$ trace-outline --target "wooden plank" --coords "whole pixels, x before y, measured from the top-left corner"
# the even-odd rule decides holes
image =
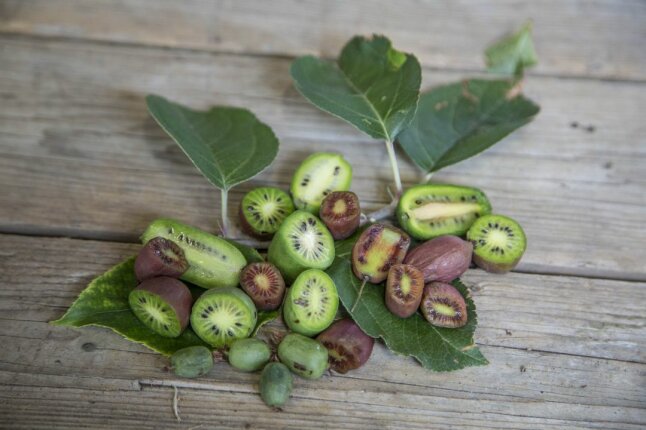
[[[606,2],[600,1],[559,1],[523,2],[511,0],[493,2],[475,1],[390,1],[352,2],[330,1],[323,2],[294,0],[243,2],[196,0],[178,2],[170,0],[129,0],[116,3],[109,0],[3,0],[0,4],[0,32],[55,37],[82,38],[101,41],[248,54],[294,56],[311,53],[335,58],[343,44],[355,34],[383,33],[391,37],[396,47],[415,53],[425,66],[444,68],[483,70],[482,52],[487,44],[531,18],[534,22],[536,44],[541,60],[536,72],[544,74],[642,80],[646,77],[646,57],[642,48],[646,39],[643,23],[646,16],[646,4],[636,0]]]
[[[0,97],[4,100],[0,114],[0,230],[7,232],[92,237],[134,241],[149,221],[157,216],[171,216],[213,231],[220,216],[217,193],[194,169],[186,158],[146,113],[143,98],[146,93],[159,93],[198,108],[218,103],[250,107],[275,130],[283,143],[275,164],[258,178],[233,190],[230,200],[235,206],[243,193],[260,184],[273,184],[287,189],[294,166],[310,152],[324,150],[342,152],[355,168],[353,187],[368,210],[387,202],[386,186],[391,183],[387,157],[381,143],[367,139],[355,129],[307,104],[293,89],[287,71],[289,62],[281,59],[255,58],[78,43],[45,42],[5,37],[0,54]],[[537,78],[530,79],[527,90],[544,108],[535,122],[478,157],[442,171],[434,177],[441,182],[451,182],[481,187],[490,197],[496,211],[517,218],[528,232],[529,248],[519,270],[645,280],[646,273],[638,245],[646,239],[642,221],[646,215],[646,167],[641,114],[646,108],[646,86],[641,84]],[[400,153],[403,180],[408,186],[423,178],[410,162]],[[431,72],[425,75],[433,84],[460,79],[460,74]],[[569,126],[572,121],[595,126],[594,132]]]
[[[348,374],[327,376],[317,381],[297,380],[293,396],[283,413],[270,412],[257,397],[257,374],[238,373],[225,363],[218,363],[208,376],[195,380],[180,380],[165,372],[166,359],[137,344],[133,344],[106,329],[91,327],[76,329],[50,326],[46,321],[59,316],[92,277],[136,250],[134,245],[95,241],[1,235],[0,284],[0,335],[4,346],[0,367],[1,398],[0,416],[14,428],[65,428],[74,427],[123,428],[155,428],[176,426],[172,412],[173,385],[179,387],[181,427],[204,426],[266,428],[427,428],[451,423],[457,428],[574,428],[635,429],[646,424],[646,364],[640,347],[646,338],[645,319],[639,308],[646,290],[635,283],[533,275],[485,276],[472,270],[466,278],[472,285],[481,323],[475,336],[491,365],[447,373],[428,373],[412,360],[396,356],[378,344],[367,366]],[[558,340],[553,352],[538,351],[549,337]],[[499,341],[501,335],[512,342]]]

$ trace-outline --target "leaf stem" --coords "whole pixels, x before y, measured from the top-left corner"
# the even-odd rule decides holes
[[[228,190],[223,188],[221,191],[221,213],[222,221],[221,232],[223,237],[228,238],[229,229],[228,208]]]
[[[360,300],[362,293],[367,282],[368,278],[364,276],[359,292],[357,298],[352,307],[350,310],[350,313],[352,313],[355,309]]]
[[[391,166],[396,187],[397,194],[401,194],[402,190],[402,185],[400,175],[393,143],[391,140],[386,140],[385,142]]]

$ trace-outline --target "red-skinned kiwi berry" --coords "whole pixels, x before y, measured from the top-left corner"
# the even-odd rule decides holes
[[[240,277],[240,283],[242,288],[249,296],[258,310],[273,310],[278,308],[282,302],[285,291],[285,283],[279,270],[273,264],[266,262],[257,262],[247,265],[242,271]]]
[[[355,244],[352,251],[352,265],[354,274],[360,279],[376,284],[385,281],[392,265],[402,263],[410,244],[410,238],[406,233],[399,229],[388,225],[376,223],[364,230]]]
[[[345,318],[335,322],[323,332],[317,336],[317,340],[323,344],[328,350],[330,368],[335,371],[343,374],[351,370],[359,368],[367,362],[372,352],[374,344],[374,339],[364,333],[352,319]]]
[[[387,307],[393,314],[403,318],[407,318],[416,312],[420,304],[424,287],[424,278],[422,272],[412,265],[400,264],[396,264],[391,267],[387,279],[385,294],[385,302]]]
[[[464,326],[467,322],[467,316],[466,303],[464,298],[456,288],[450,284],[439,282],[433,282],[425,286],[420,307],[422,314],[431,324],[439,327],[456,328]]]
[[[346,238],[353,234],[359,226],[361,213],[359,203],[359,199],[355,193],[348,191],[335,191],[327,195],[322,202],[319,214],[320,218],[328,228],[335,240],[341,240]]]
[[[162,237],[155,237],[146,243],[137,256],[134,267],[136,277],[140,281],[156,277],[163,276],[178,278],[189,268],[189,264],[185,257],[184,252],[176,243]]]
[[[142,281],[129,295],[129,304],[134,313],[141,322],[155,332],[166,337],[178,337],[188,325],[191,311],[192,296],[187,286],[177,279],[169,277],[159,277]]]
[[[462,275],[469,267],[471,263],[473,248],[473,244],[456,236],[446,235],[425,242],[411,250],[406,256],[404,263],[412,265],[421,270],[424,276],[424,282],[428,283],[433,281],[450,282]]]

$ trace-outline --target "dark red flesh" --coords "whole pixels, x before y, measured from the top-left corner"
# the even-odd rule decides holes
[[[342,240],[352,235],[359,226],[361,213],[360,209],[359,200],[355,193],[347,191],[335,191],[327,195],[322,202],[319,214],[320,218],[328,228],[335,240]],[[343,213],[339,214],[334,211],[334,207],[340,200],[344,201],[346,209]]]
[[[357,369],[367,362],[372,352],[374,344],[374,339],[364,333],[352,319],[345,318],[335,322],[323,332],[315,338],[320,342],[328,349],[330,368],[339,373],[346,373],[350,370]]]
[[[163,276],[178,278],[188,270],[189,264],[185,257],[182,249],[175,243],[162,237],[156,237],[147,242],[140,251],[135,262],[134,269],[136,277],[140,281],[156,277]]]
[[[408,318],[416,312],[420,304],[424,287],[423,273],[413,266],[402,264],[398,264],[392,266],[389,272],[385,292],[385,303],[389,310],[394,314],[402,318]],[[405,295],[400,287],[401,280],[406,275],[410,281],[410,291]]]
[[[467,322],[467,314],[466,303],[463,296],[455,287],[450,284],[439,282],[433,282],[425,286],[420,307],[422,314],[431,324],[439,327],[454,328],[463,327]],[[448,317],[436,311],[432,304],[436,303],[453,308],[456,313],[455,317]]]
[[[139,284],[136,289],[150,292],[158,296],[175,310],[183,331],[188,325],[193,301],[190,291],[186,285],[177,279],[169,277],[158,277],[146,280]]]
[[[250,297],[258,310],[272,310],[276,309],[281,305],[285,291],[285,282],[279,270],[273,264],[266,262],[259,262],[247,265],[242,271],[240,277],[240,283],[242,288]],[[261,278],[267,281],[266,287],[261,280]]]

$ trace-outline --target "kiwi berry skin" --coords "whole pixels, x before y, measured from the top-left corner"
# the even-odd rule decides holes
[[[297,333],[290,333],[284,337],[278,347],[277,352],[280,361],[284,364],[294,373],[306,379],[317,379],[321,377],[328,366],[328,350],[320,342]]]
[[[424,287],[424,278],[423,273],[414,266],[405,264],[396,264],[391,267],[388,275],[385,292],[385,299],[386,307],[395,315],[401,318],[408,318],[416,312],[420,304]],[[408,284],[408,292],[401,285],[403,276],[406,276],[406,281]]]
[[[231,366],[244,372],[253,372],[262,369],[265,364],[271,359],[271,351],[268,345],[264,342],[255,338],[239,339],[232,343],[228,352],[228,360]]]
[[[322,202],[320,209],[319,216],[323,223],[327,226],[335,240],[343,240],[350,236],[356,231],[360,224],[361,211],[358,197],[355,193],[348,191],[336,191],[327,195]],[[342,214],[337,214],[337,206],[342,203]]]
[[[481,216],[491,213],[491,205],[485,194],[477,188],[443,184],[424,184],[411,187],[402,194],[396,210],[396,216],[401,227],[414,238],[420,240],[425,240],[444,235],[451,235],[462,236],[467,232],[474,220]],[[457,216],[449,216],[439,219],[422,220],[415,217],[416,212],[430,203],[434,203],[449,211],[464,211],[464,214]]]
[[[467,233],[467,239],[474,245],[473,260],[476,265],[488,272],[501,274],[509,272],[517,265],[525,251],[527,243],[527,238],[520,224],[508,217],[501,215],[488,215],[476,220]],[[502,233],[509,236],[509,241],[513,236],[513,244],[509,244],[497,253],[493,253],[482,247],[480,243],[482,232],[489,228],[490,223],[492,228],[506,228]]]
[[[412,265],[422,271],[425,284],[433,281],[450,282],[459,277],[468,269],[471,263],[473,247],[472,243],[464,240],[456,236],[447,235],[434,238],[423,243],[408,252],[403,263]]]
[[[420,307],[422,314],[428,322],[437,327],[454,328],[458,328],[467,324],[467,316],[466,303],[463,296],[460,293],[453,285],[441,282],[431,282],[425,286]],[[438,302],[440,307],[448,309],[452,309],[453,316],[446,316],[442,309],[438,309]]]
[[[322,201],[326,195],[333,191],[346,191],[350,189],[352,177],[352,166],[339,154],[335,153],[317,152],[306,158],[299,166],[293,175],[290,191],[296,208],[307,211],[313,214],[318,214],[320,207]],[[327,184],[322,186],[321,181],[331,181]],[[304,191],[303,187],[312,187],[308,191]]]
[[[268,261],[276,266],[280,271],[286,282],[290,284],[304,271],[310,268],[325,270],[333,263],[335,255],[334,239],[326,227],[317,217],[306,211],[297,210],[286,218],[273,238],[268,249]],[[303,241],[317,246],[319,242],[322,243],[320,256],[316,259],[303,257],[294,247],[295,237],[301,237],[299,231],[301,227],[307,229],[308,237]],[[321,236],[312,237],[313,232],[319,232]]]
[[[190,346],[176,351],[170,358],[172,371],[178,376],[186,378],[195,378],[206,374],[212,369],[214,362],[211,350],[203,346]]]
[[[244,232],[249,235],[260,240],[267,240],[271,239],[284,219],[295,210],[291,197],[285,191],[272,187],[260,187],[252,190],[245,194],[241,200],[238,213],[241,227]],[[281,204],[281,208],[273,208],[277,211],[279,210],[282,212],[275,215],[276,222],[266,225],[264,229],[260,229],[253,225],[254,221],[247,218],[252,216],[244,209],[250,207],[255,203],[254,198],[260,195],[264,201],[270,201],[272,196],[276,200],[275,204]]]
[[[368,360],[372,352],[374,344],[374,339],[363,332],[355,322],[349,318],[343,318],[335,322],[323,332],[315,338],[327,348],[329,355],[329,364],[331,369],[339,373],[344,374],[351,370],[357,369],[365,364]]]
[[[274,362],[266,365],[262,371],[259,384],[260,390],[260,396],[267,406],[274,407],[281,407],[289,400],[293,386],[293,377],[287,366],[278,362]]]
[[[147,242],[140,251],[135,261],[134,269],[136,277],[140,282],[155,277],[164,276],[178,278],[188,269],[189,265],[184,255],[183,251],[178,245],[171,241],[162,237],[156,237]]]
[[[336,315],[339,304],[339,299],[337,290],[333,280],[323,271],[316,269],[308,269],[299,275],[287,293],[285,299],[283,307],[283,318],[285,323],[292,331],[307,336],[314,336],[327,328],[333,321]],[[308,300],[319,300],[319,302],[324,299],[326,308],[325,313],[319,320],[308,320],[308,315],[313,313],[307,306]],[[313,286],[311,290],[307,291],[307,284],[315,280],[320,284]],[[328,294],[323,298],[320,297],[321,291],[316,288],[319,287]]]
[[[393,226],[377,223],[371,225],[363,231],[352,249],[352,266],[355,276],[361,280],[366,279],[368,282],[376,284],[383,282],[387,278],[389,270],[392,265],[401,263],[404,259],[411,242],[410,237],[403,231]]]
[[[180,278],[203,288],[228,287],[234,287],[238,285],[240,272],[247,263],[245,258],[237,248],[226,241],[218,237],[191,226],[169,219],[157,219],[150,224],[141,236],[142,242],[145,243],[155,237],[162,237],[172,241],[181,247],[189,264],[189,268]]]
[[[129,302],[130,306],[134,311],[137,292],[144,291],[155,296],[173,309],[179,325],[179,331],[168,333],[161,330],[157,330],[148,322],[147,318],[135,311],[135,315],[146,326],[160,335],[166,337],[178,337],[185,329],[188,325],[191,308],[193,301],[191,293],[187,286],[177,279],[169,277],[159,277],[146,280],[139,284],[129,295]]]
[[[227,287],[207,290],[196,300],[191,311],[190,321],[193,331],[206,343],[216,348],[220,348],[229,345],[238,339],[248,338],[254,330],[257,320],[257,311],[252,301],[240,288]],[[240,307],[242,312],[246,311],[250,319],[246,330],[233,337],[226,338],[222,336],[217,336],[213,338],[209,329],[201,325],[201,314],[215,296],[216,299],[218,295],[233,301]]]

